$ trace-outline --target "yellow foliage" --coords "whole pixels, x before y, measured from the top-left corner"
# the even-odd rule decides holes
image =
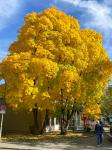
[[[95,31],[88,29],[81,29],[77,19],[67,15],[64,13],[53,7],[46,10],[38,14],[35,12],[28,14],[25,18],[25,24],[21,28],[17,40],[11,44],[9,49],[10,55],[5,58],[0,65],[0,70],[2,78],[6,81],[6,95],[7,103],[11,106],[16,109],[24,108],[30,110],[37,104],[40,109],[54,109],[56,105],[64,104],[64,106],[67,101],[67,106],[73,106],[74,104],[83,106],[88,113],[95,114],[94,109],[91,104],[87,107],[83,104],[88,104],[94,100],[95,105],[98,102],[106,86],[112,71],[111,68],[112,68],[111,63],[107,54],[105,50],[102,45],[102,35]],[[100,113],[99,109],[98,107],[97,112]],[[2,93],[2,86],[0,90]]]
[[[100,118],[101,116],[101,112],[100,105],[97,105],[99,104],[92,102],[94,103],[88,104],[88,105],[85,109],[83,113],[88,115],[94,117],[95,120]]]
[[[35,58],[33,58],[31,62],[31,66],[30,67],[32,75],[34,74],[34,76],[39,77],[56,78],[55,77],[58,71],[58,67],[56,63],[51,61],[51,60],[44,58],[39,58],[41,59]]]
[[[78,74],[74,68],[74,71],[70,70],[63,70],[61,74],[60,73],[59,83],[59,87],[57,87],[66,91],[66,92],[70,92],[72,90],[74,83],[78,81],[79,77]]]
[[[5,84],[1,84],[0,87],[0,97],[4,97],[5,95],[5,91],[6,93],[5,88]]]

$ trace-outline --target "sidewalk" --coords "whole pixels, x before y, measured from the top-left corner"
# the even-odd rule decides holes
[[[8,148],[8,149],[21,150],[50,150],[48,149],[55,150],[95,150],[99,149],[100,150],[100,149],[105,150],[112,150],[112,143],[108,141],[107,137],[108,136],[104,135],[104,139],[103,146],[98,148],[97,146],[96,148],[96,139],[95,135],[93,136],[91,136],[87,138],[88,137],[84,138],[77,138],[69,140],[65,139],[65,140],[47,141],[28,142],[2,142],[1,140],[0,145],[0,150]]]

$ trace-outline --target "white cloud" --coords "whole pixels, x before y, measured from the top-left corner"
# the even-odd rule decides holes
[[[81,0],[61,0],[63,1],[71,3],[75,5],[76,6],[78,6],[80,4]]]
[[[105,3],[98,3],[97,1],[89,0],[88,1],[84,0],[62,0],[60,1],[64,1],[72,4],[77,7],[81,8],[85,8],[85,12],[90,16],[89,19],[91,19],[86,22],[88,23],[84,25],[87,27],[99,27],[106,30],[112,29],[112,10],[109,4],[110,4],[108,0],[108,4],[106,0]],[[112,1],[110,1],[111,3],[112,5]]]
[[[7,23],[12,17],[16,15],[21,5],[21,4],[20,0],[0,0],[0,30],[4,28],[7,24]]]

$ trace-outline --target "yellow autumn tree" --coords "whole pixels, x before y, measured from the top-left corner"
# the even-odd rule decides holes
[[[62,12],[55,8],[50,8],[38,14],[34,12],[28,14],[25,18],[25,23],[20,29],[19,34],[16,41],[12,43],[9,49],[10,53],[2,62],[0,65],[0,69],[1,75],[6,82],[5,88],[2,84],[1,90],[5,89],[5,96],[7,103],[12,107],[16,109],[26,109],[31,110],[37,113],[35,110],[54,110],[59,109],[62,113],[61,132],[64,133],[70,119],[77,107],[82,107],[86,109],[86,105],[89,101],[93,101],[97,104],[106,86],[111,73],[111,63],[107,54],[105,50],[102,45],[102,36],[101,34],[89,29],[80,29],[79,25],[78,20]],[[67,119],[65,126],[63,123],[65,114]],[[36,128],[38,128],[38,124],[35,120]]]

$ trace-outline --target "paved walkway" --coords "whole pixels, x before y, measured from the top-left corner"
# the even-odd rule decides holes
[[[90,136],[85,138],[76,138],[69,140],[65,139],[65,140],[46,141],[29,142],[6,142],[0,141],[0,150],[4,150],[2,149],[9,150],[9,149],[16,150],[50,150],[48,149],[55,150],[112,150],[112,141],[109,141],[109,137],[107,136],[107,132],[109,132],[108,127],[103,129],[105,130],[105,131],[103,143],[102,147],[97,147],[96,144],[96,139],[95,135]]]
[[[55,150],[101,150],[99,149],[106,150],[112,150],[112,142],[109,141],[107,135],[105,135],[103,143],[103,146],[101,147],[96,147],[95,136],[92,136],[88,138],[79,138],[72,140],[74,139],[70,140],[58,140],[51,142],[52,141],[40,142],[38,141],[33,143],[32,141],[32,143],[28,142],[27,143],[23,142],[19,143],[21,142],[12,142],[14,143],[9,142],[5,143],[1,141],[0,144],[0,150],[4,149],[3,148],[7,149],[22,150],[24,149],[29,150],[50,150],[48,149]]]

